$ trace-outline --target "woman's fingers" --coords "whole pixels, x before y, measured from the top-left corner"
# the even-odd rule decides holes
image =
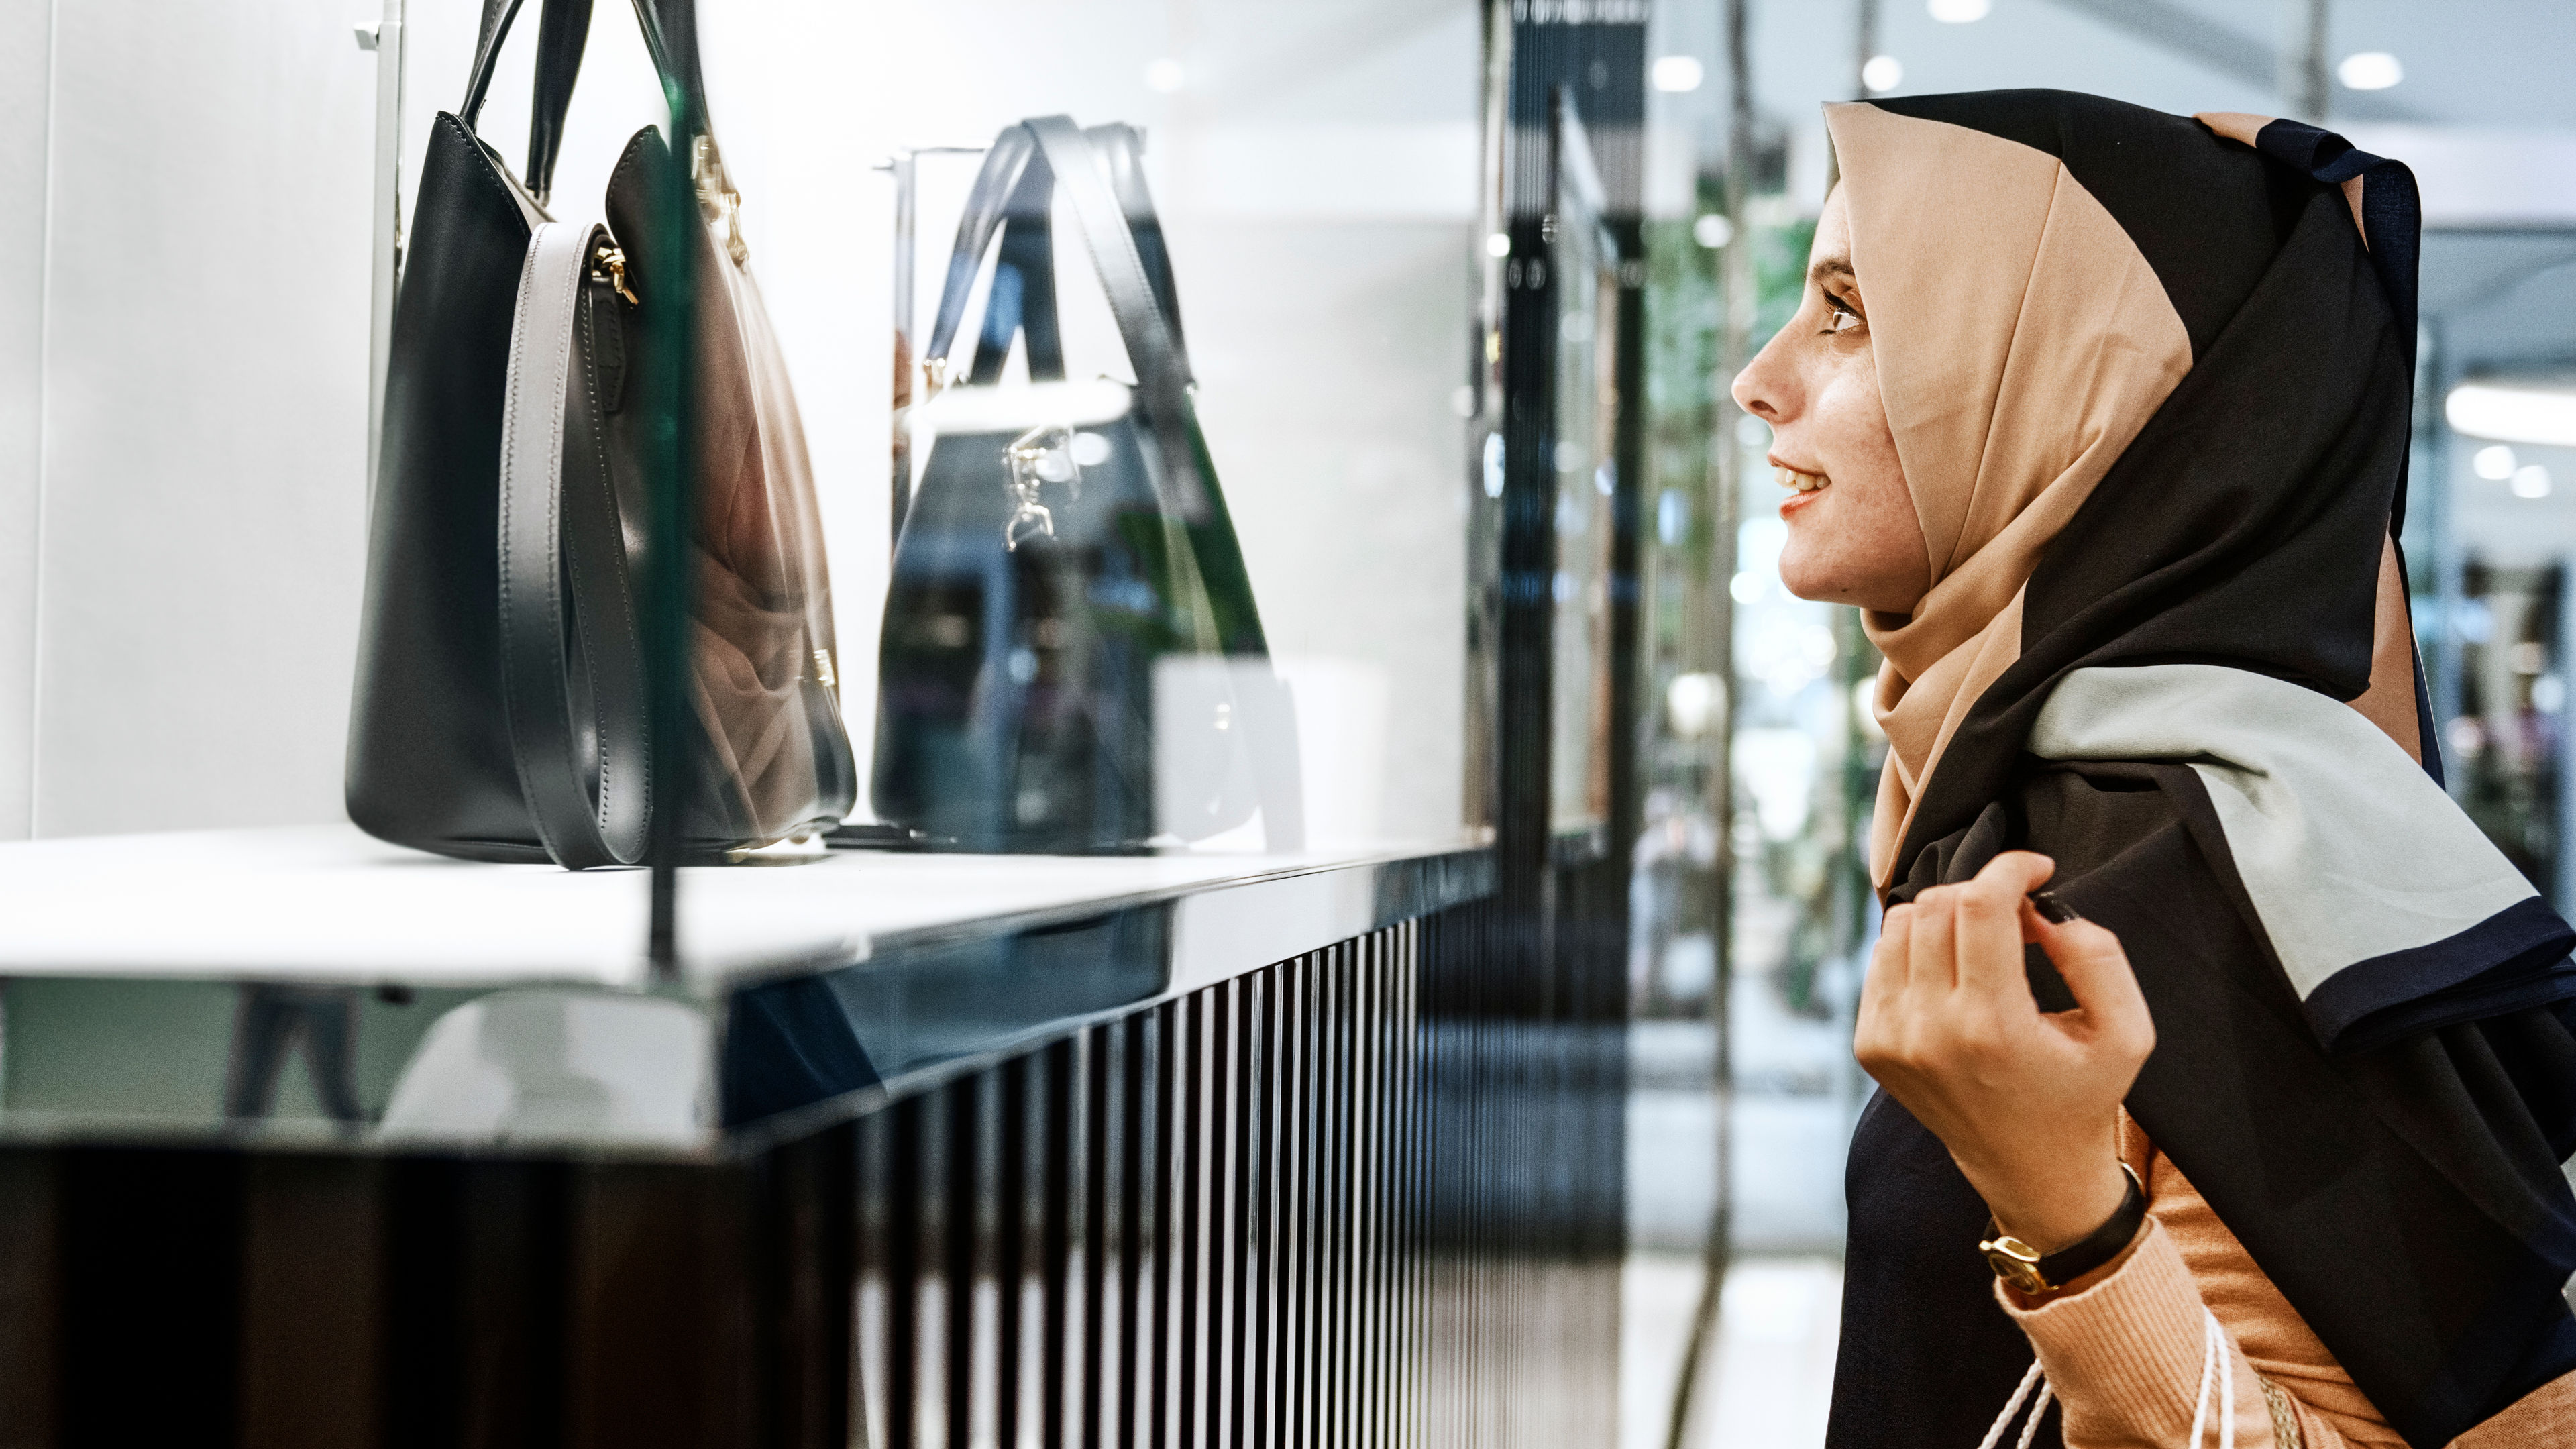
[[[2026,903],[2024,924],[2046,952],[2103,1045],[2143,1060],[2153,1047],[2155,1036],[2152,1017],[2118,936],[2098,924],[2079,918],[2060,923],[2049,922]]]
[[[1920,892],[1912,906],[1914,915],[1909,943],[1909,986],[1918,992],[1944,992],[1956,987],[1957,975],[1955,909],[1959,886],[1939,886]]]
[[[1913,907],[1901,904],[1888,910],[1883,920],[1881,934],[1863,982],[1855,1017],[1854,1052],[1866,1069],[1872,1070],[1892,1052],[1902,1009],[1897,1003],[1905,988],[1908,969],[1907,953]]]
[[[1985,998],[1988,1006],[2018,1017],[2035,1011],[2024,970],[2022,913],[2028,892],[2054,875],[2054,863],[2048,857],[2025,851],[2008,851],[1996,857],[1962,888],[1956,908],[1957,977],[1961,988]]]

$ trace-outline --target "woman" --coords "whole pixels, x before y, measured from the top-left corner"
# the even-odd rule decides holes
[[[1844,179],[1820,219],[1803,308],[1735,382],[1738,402],[1772,425],[1789,535],[1780,572],[1799,595],[1859,605],[1886,660],[1876,708],[1891,745],[1872,833],[1872,865],[1890,907],[1861,1007],[1856,1050],[1882,1086],[1856,1129],[1848,1186],[1852,1222],[1832,1447],[2175,1444],[2576,1445],[2576,1325],[2559,1290],[2576,1264],[2576,1207],[2558,1165],[2576,1143],[2576,938],[2439,788],[2397,551],[2411,399],[2416,211],[2411,176],[2312,127],[2245,116],[2176,117],[2062,92],[2005,92],[1834,106],[1828,118]]]

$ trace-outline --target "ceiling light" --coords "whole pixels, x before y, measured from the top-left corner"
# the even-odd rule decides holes
[[[1895,89],[1903,83],[1904,67],[1896,57],[1882,54],[1870,58],[1862,67],[1861,76],[1864,87],[1872,93],[1884,93]]]
[[[1186,77],[1181,63],[1172,58],[1160,58],[1149,63],[1145,69],[1144,80],[1150,90],[1166,94],[1177,92],[1182,88]]]
[[[2373,51],[2352,54],[2342,60],[2337,69],[2338,78],[2346,88],[2365,91],[2386,89],[2400,83],[2403,78],[2403,69],[2397,58],[2390,53]]]
[[[1697,217],[1692,224],[1692,237],[1702,248],[1719,249],[1724,247],[1733,239],[1734,227],[1730,218],[1722,214],[1708,213]]]
[[[2445,400],[2445,418],[2453,429],[2465,435],[2508,443],[2576,448],[2576,384],[2565,380],[2489,381],[2464,383],[2453,388]]]
[[[1697,90],[1704,80],[1704,69],[1701,60],[1689,55],[1670,55],[1655,59],[1651,67],[1651,83],[1658,92],[1685,93]]]
[[[2518,463],[2512,448],[2502,445],[2492,445],[2476,451],[2472,464],[2473,470],[2478,477],[2492,481],[2501,481],[2511,476]]]
[[[2529,464],[2516,469],[2510,478],[2509,487],[2514,496],[2525,499],[2538,499],[2548,497],[2552,487],[2550,475],[2545,467],[2537,464]]]
[[[1927,0],[1927,12],[1936,21],[1954,24],[1974,23],[1990,14],[1991,0]]]

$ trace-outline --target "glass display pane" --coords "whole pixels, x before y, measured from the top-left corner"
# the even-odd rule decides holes
[[[1617,489],[1618,365],[1618,252],[1601,219],[1599,185],[1582,127],[1570,116],[1561,122],[1558,183],[1550,252],[1556,305],[1555,446],[1553,713],[1550,736],[1550,828],[1558,836],[1600,830],[1608,824],[1610,808],[1612,502]]]

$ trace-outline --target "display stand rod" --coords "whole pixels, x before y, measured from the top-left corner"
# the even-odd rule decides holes
[[[892,321],[894,331],[892,361],[892,406],[895,413],[891,447],[889,555],[900,540],[910,490],[911,452],[904,413],[913,400],[915,359],[913,336],[915,315],[916,151],[901,150],[885,164],[895,183],[894,217]]]
[[[2552,903],[2562,916],[2576,911],[2576,747],[2566,723],[2576,715],[2576,688],[2576,634],[2576,555],[2564,555],[2557,563],[2556,612],[2552,628],[2549,668],[2560,683],[2555,719],[2554,829]]]
[[[924,155],[979,155],[989,148],[982,145],[933,145],[901,148],[874,169],[892,176],[895,190],[893,210],[892,315],[893,335],[889,554],[900,540],[912,484],[913,461],[906,411],[919,397],[917,320],[918,158]]]
[[[380,455],[394,306],[401,270],[400,166],[407,0],[384,0],[380,21],[355,27],[358,46],[377,55],[377,67],[370,316],[369,399],[366,470],[371,504]]]

